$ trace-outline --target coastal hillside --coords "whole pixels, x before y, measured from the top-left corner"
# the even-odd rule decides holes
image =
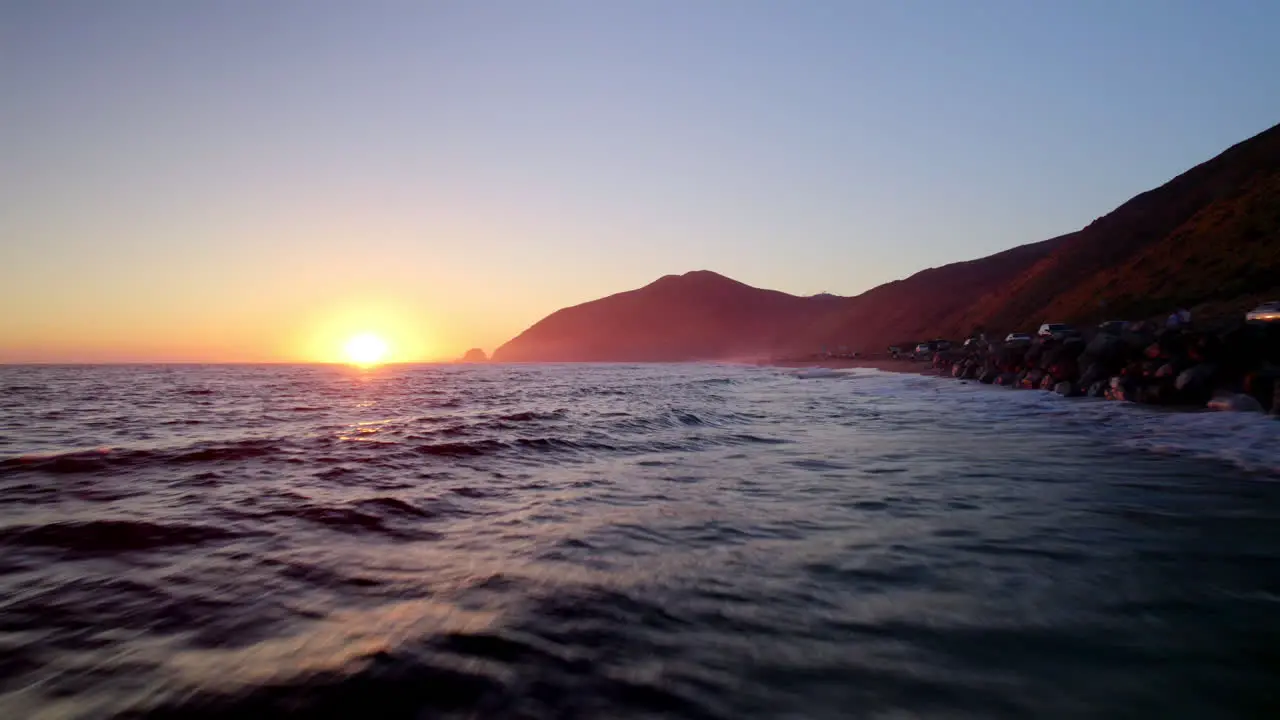
[[[1139,195],[1074,234],[1040,262],[1005,287],[975,303],[966,314],[966,321],[1004,328],[1031,328],[1046,319],[1074,322],[1150,317],[1177,307],[1194,307],[1209,304],[1235,311],[1280,291],[1280,124],[1183,173],[1161,187]]]
[[[637,362],[680,361],[758,357],[791,350],[802,340],[801,331],[816,319],[841,310],[846,299],[828,295],[804,297],[752,287],[706,270],[665,276],[644,287],[563,309],[553,313],[495,351],[492,359],[501,362],[633,361]]]
[[[1020,277],[1072,239],[1071,234],[1015,248],[976,260],[955,263],[922,271],[903,280],[887,283],[847,300],[840,312],[815,320],[804,335],[804,341],[796,350],[839,342],[860,350],[883,349],[885,345],[911,343],[917,340],[940,336],[959,336],[969,331],[974,324],[967,317],[971,302],[1006,287],[1012,278]]]
[[[664,277],[651,285],[555,312],[494,352],[497,361],[659,361],[751,358],[844,346],[865,351],[936,336],[958,338],[979,327],[993,333],[1032,331],[1044,321],[1089,323],[1110,319],[1146,319],[1186,306],[1199,317],[1216,314],[1234,317],[1260,299],[1280,299],[1280,125],[1232,147],[1153,190],[1141,194],[1078,231],[970,261],[931,268],[852,297],[821,296],[806,298],[751,287],[707,271]]]
[[[923,271],[902,281],[885,284],[849,300],[848,310],[828,324],[818,324],[805,343],[811,346],[839,339],[858,349],[875,349],[890,343],[933,337],[961,338],[978,327],[1000,334],[1013,331],[1033,332],[1042,322],[1094,323],[1110,319],[1146,319],[1183,306],[1199,317],[1216,314],[1234,317],[1263,298],[1280,298],[1280,124],[1191,169],[1158,188],[1141,194],[1079,231],[977,260]]]

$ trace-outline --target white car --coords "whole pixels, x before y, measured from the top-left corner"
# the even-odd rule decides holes
[[[1025,333],[1011,333],[1005,337],[1004,341],[1006,344],[1019,343],[1029,343],[1032,339],[1030,335]]]
[[[1256,308],[1246,314],[1246,321],[1251,322],[1275,322],[1280,321],[1280,301],[1272,301],[1260,305]]]
[[[1071,330],[1070,326],[1062,323],[1045,323],[1039,327],[1038,335],[1042,337],[1059,337],[1065,334]]]

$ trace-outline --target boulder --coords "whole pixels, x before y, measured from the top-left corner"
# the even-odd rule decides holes
[[[1211,385],[1215,372],[1214,366],[1202,364],[1192,367],[1179,373],[1175,380],[1175,388],[1181,396],[1183,400],[1189,403],[1197,404],[1206,403],[1211,394]]]
[[[1186,356],[1187,339],[1184,333],[1180,331],[1172,331],[1166,330],[1158,335],[1155,343],[1159,350],[1159,357],[1172,358]]]
[[[1053,375],[1047,373],[1043,375],[1038,386],[1040,390],[1052,391],[1056,388],[1057,382]]]
[[[1075,358],[1070,356],[1063,356],[1046,370],[1057,379],[1074,379],[1078,377],[1079,373],[1079,367]]]
[[[1038,366],[1045,349],[1043,343],[1038,340],[1030,345],[1027,349],[1023,359],[1028,366]]]
[[[1207,386],[1212,379],[1214,370],[1211,365],[1201,364],[1192,367],[1179,373],[1175,381],[1175,387],[1180,391],[1189,391],[1194,389],[1199,386]]]
[[[1271,408],[1275,402],[1274,389],[1280,381],[1280,369],[1267,367],[1268,368],[1250,373],[1245,376],[1243,386],[1243,391],[1257,400],[1264,409]]]
[[[1086,395],[1090,397],[1100,398],[1105,397],[1110,386],[1108,380],[1097,380],[1089,385]]]
[[[1121,354],[1138,354],[1156,340],[1156,332],[1148,325],[1144,323],[1132,327],[1120,337],[1124,347]]]
[[[1097,363],[1104,367],[1119,367],[1124,361],[1128,347],[1125,341],[1119,337],[1106,334],[1099,334],[1085,347],[1081,357],[1081,364],[1086,366]]]
[[[1245,412],[1263,412],[1262,405],[1250,395],[1230,393],[1215,396],[1206,404],[1209,409],[1220,411]]]
[[[1116,376],[1111,379],[1109,388],[1106,391],[1105,397],[1109,400],[1135,402],[1137,395],[1137,385],[1131,378],[1123,376]]]
[[[1078,394],[1076,386],[1071,382],[1067,381],[1063,381],[1057,383],[1054,387],[1054,392],[1065,397],[1073,397]]]
[[[1058,344],[1045,344],[1042,348],[1035,363],[1037,367],[1047,370],[1050,367],[1062,356],[1062,347]]]
[[[1083,386],[1087,387],[1092,385],[1096,382],[1106,380],[1107,374],[1105,370],[1100,363],[1095,362],[1088,365],[1084,372],[1079,376],[1079,383]]]
[[[1018,367],[1024,364],[1027,350],[1027,347],[1023,345],[1015,345],[1013,346],[1002,346],[995,351],[994,355],[994,359],[997,365],[1005,371],[1013,371]]]
[[[1220,339],[1217,335],[1209,333],[1198,333],[1189,339],[1187,343],[1187,357],[1194,363],[1201,363],[1214,362],[1220,357],[1222,344]]]
[[[996,381],[1000,374],[995,368],[985,368],[977,377],[978,381],[984,384],[991,384]]]
[[[1069,357],[1076,358],[1080,357],[1084,352],[1087,346],[1082,337],[1072,337],[1067,339],[1063,343],[1064,354]]]
[[[1263,338],[1258,329],[1246,326],[1232,329],[1222,336],[1217,359],[1219,370],[1228,376],[1237,377],[1256,367],[1257,361],[1265,352]]]
[[[1138,385],[1134,399],[1138,403],[1157,405],[1169,404],[1173,402],[1175,393],[1172,384],[1164,382],[1156,382]]]

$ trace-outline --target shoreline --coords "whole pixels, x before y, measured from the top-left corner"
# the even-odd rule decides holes
[[[931,376],[942,376],[944,372],[934,367],[932,361],[918,360],[869,357],[867,358],[841,358],[777,360],[759,363],[764,366],[787,368],[821,368],[837,370],[852,369],[873,369],[885,372]]]
[[[868,357],[846,358],[818,357],[781,359],[768,363],[777,367],[838,369],[871,368],[879,371],[971,380],[984,384],[1053,392],[1066,397],[1091,397],[1169,407],[1255,412],[1280,415],[1280,325],[1262,326],[1245,324],[1221,333],[1184,327],[1166,328],[1131,324],[1121,333],[1096,333],[1087,341],[1078,334],[1038,338],[1026,343],[988,343],[982,340],[967,347],[934,352],[930,360],[896,359],[880,353]]]

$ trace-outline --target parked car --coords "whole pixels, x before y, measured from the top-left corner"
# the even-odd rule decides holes
[[[1008,334],[1004,341],[1007,344],[1030,343],[1032,339],[1031,335],[1024,333],[1015,333],[1017,332]]]
[[[929,342],[935,351],[945,351],[951,349],[951,344],[948,340],[936,339]]]
[[[1051,337],[1057,339],[1061,339],[1076,332],[1069,325],[1062,323],[1045,323],[1040,326],[1038,333],[1039,337]]]
[[[1270,301],[1262,304],[1246,314],[1246,322],[1259,323],[1280,322],[1280,301]]]
[[[935,345],[929,341],[924,343],[919,343],[915,348],[912,354],[912,359],[919,359],[923,357],[931,357],[935,351]]]
[[[900,346],[890,346],[888,349],[889,354],[893,359],[897,359],[905,354]]]
[[[1128,321],[1111,320],[1101,323],[1098,327],[1099,332],[1112,335],[1118,335],[1123,333],[1129,325]]]

